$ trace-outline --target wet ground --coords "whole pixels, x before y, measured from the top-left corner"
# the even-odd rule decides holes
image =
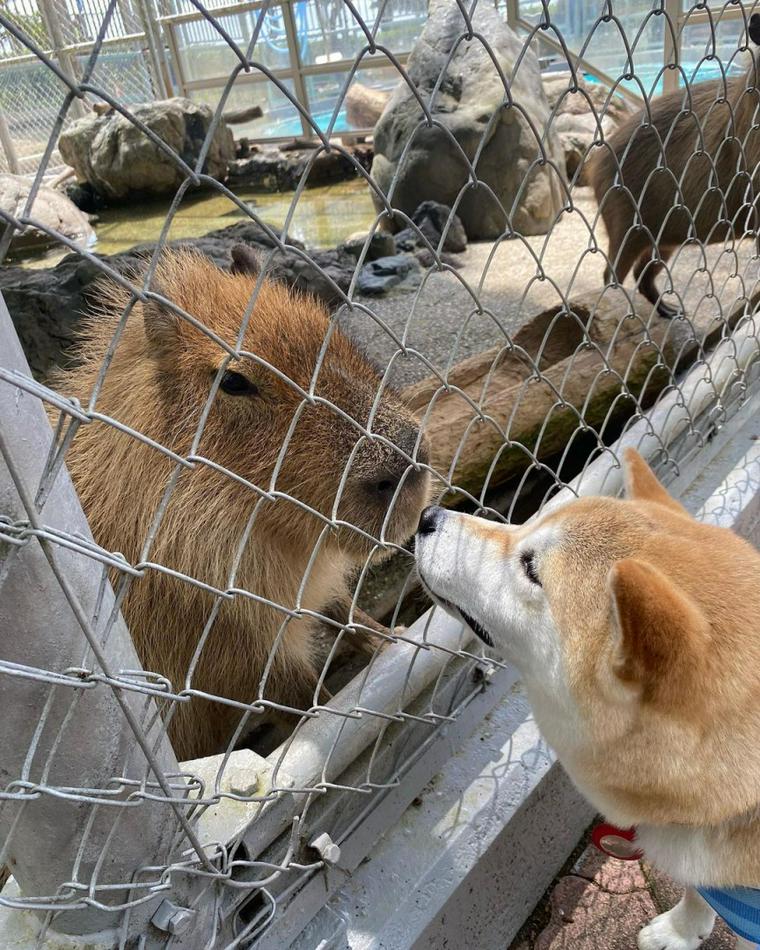
[[[354,180],[305,190],[297,203],[289,225],[289,235],[312,248],[333,248],[356,230],[368,230],[376,217],[367,186],[363,180]],[[100,212],[94,225],[97,241],[92,250],[101,254],[113,254],[124,251],[138,244],[157,240],[165,223],[169,204],[164,199],[119,206]],[[173,220],[169,235],[172,240],[201,236],[244,219],[246,214],[225,195],[214,192],[186,195]],[[264,194],[243,188],[235,188],[235,193],[240,200],[249,205],[264,222],[282,228],[291,209],[294,193]],[[56,250],[50,253],[27,257],[21,262],[31,267],[51,267],[69,251]]]

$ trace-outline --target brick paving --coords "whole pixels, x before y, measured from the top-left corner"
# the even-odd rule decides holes
[[[680,897],[682,890],[667,877],[644,862],[622,861],[602,855],[591,844],[585,844],[579,856],[556,878],[511,946],[509,950],[636,950],[636,936],[639,930],[656,915],[672,907]],[[702,950],[734,950],[735,938],[719,920],[711,937],[702,944]]]

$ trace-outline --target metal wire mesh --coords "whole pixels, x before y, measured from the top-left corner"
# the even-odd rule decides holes
[[[324,30],[320,16],[332,15],[352,69],[378,63],[415,97],[419,130],[455,142],[464,171],[456,198],[435,240],[396,205],[404,159],[384,192],[336,132],[354,71],[344,71],[326,116],[304,110],[299,71],[259,56],[263,28],[273,35],[287,8],[259,2],[219,13],[195,1],[156,17],[192,16],[181,43],[223,49],[227,76],[198,156],[180,156],[136,118],[132,105],[152,94],[150,69],[114,65],[115,37],[143,32],[130,7],[113,1],[72,18],[62,49],[31,25],[27,8],[0,9],[4,49],[48,82],[21,96],[12,121],[34,127],[44,151],[23,213],[0,212],[6,227],[1,249],[33,225],[113,281],[98,357],[79,394],[30,377],[10,361],[0,368],[0,383],[17,404],[47,405],[56,433],[32,476],[15,460],[10,428],[2,446],[15,502],[0,514],[0,584],[8,582],[25,551],[40,550],[78,627],[78,649],[35,664],[23,644],[0,660],[0,678],[34,689],[32,711],[3,772],[0,818],[7,833],[0,859],[16,872],[21,891],[4,890],[0,904],[41,913],[40,946],[78,910],[122,947],[138,932],[145,946],[171,945],[191,919],[197,946],[243,946],[277,932],[303,888],[337,860],[332,845],[344,843],[389,790],[398,789],[438,732],[477,705],[496,677],[506,690],[512,674],[459,624],[430,613],[407,630],[399,617],[420,612],[406,539],[428,494],[501,518],[525,518],[559,492],[614,486],[618,434],[647,446],[667,477],[692,457],[756,387],[758,258],[754,237],[757,114],[747,4],[697,5],[685,12],[657,4],[638,17],[608,2],[570,23],[536,3],[519,19],[521,48],[510,75],[500,72],[491,37],[477,30],[478,3],[449,5],[461,22],[431,90],[419,90],[388,37],[391,5],[306,4],[306,29]],[[611,135],[605,118],[628,101],[648,107],[680,73],[687,116],[701,65],[725,77],[740,59],[739,87],[712,86],[714,131],[738,144],[727,181],[713,165],[704,193],[718,197],[719,238],[705,234],[685,196],[686,173],[671,186],[669,211],[690,218],[680,241],[649,232],[636,278],[640,288],[655,267],[661,291],[645,304],[609,246],[583,170]],[[56,153],[57,138],[86,100],[106,102],[147,137],[183,178],[141,272],[124,273],[34,217],[34,197]],[[280,229],[269,226],[256,207],[203,169],[229,95],[259,85],[283,100],[316,144]],[[349,284],[340,284],[324,259],[291,238],[311,170],[322,155],[337,152],[353,165],[378,208]],[[166,264],[172,224],[195,185],[223,195],[265,237],[269,252],[233,285],[196,259]],[[482,120],[480,137],[466,153],[444,121],[447,72],[459,46],[484,48],[503,87],[503,100]],[[362,295],[358,283],[375,231],[410,227],[428,262],[415,289],[385,302]],[[49,858],[59,877],[55,891],[34,891],[27,868],[43,861],[23,834],[34,808],[50,802],[76,805],[84,821],[74,848]],[[486,141],[504,111],[530,126],[535,143],[512,205],[504,207],[479,164]],[[76,747],[67,746],[67,727],[95,694],[112,698],[113,731],[126,734],[126,747],[103,765],[96,726],[78,738],[100,761],[98,784],[77,781]],[[488,191],[504,222],[498,239],[470,248],[462,268],[444,250],[457,214],[477,189]],[[567,65],[543,128],[512,90],[535,54]],[[638,46],[660,48],[693,23],[706,30],[706,50],[690,68],[639,68]],[[551,142],[566,99],[579,103],[596,130],[570,173]],[[666,140],[636,190],[618,162],[609,191],[636,204],[620,248],[650,228],[642,205],[667,159]],[[562,198],[543,235],[520,228],[519,205],[540,171]],[[284,259],[302,265],[306,285],[319,279],[338,302],[330,316],[271,280]],[[359,610],[370,575],[383,578],[388,553],[402,576],[381,627]],[[127,861],[126,814],[144,808],[163,829],[150,859]],[[50,512],[69,463],[95,538]],[[124,382],[125,355],[146,333],[159,364]],[[119,636],[119,607],[125,611],[138,649],[130,668],[108,654]],[[441,462],[436,413],[448,404],[461,421],[451,453]],[[378,340],[384,363],[376,374],[341,334]],[[87,565],[95,582],[92,602],[68,578],[68,557]],[[493,446],[477,478],[459,476],[480,439]],[[581,79],[583,64],[614,83],[600,98]],[[507,357],[519,365],[505,410],[500,370]],[[273,400],[265,418],[242,412],[234,400]],[[407,366],[415,367],[406,397],[415,417],[392,392]],[[523,426],[538,392],[544,401],[538,426]],[[174,902],[152,931],[146,922],[164,897]],[[170,636],[183,635],[182,649],[156,624],[176,615]],[[273,749],[262,723],[288,734]],[[594,48],[601,43],[611,54],[594,70]],[[295,663],[313,675],[298,683],[287,663]],[[677,309],[669,323],[656,310],[671,300]],[[119,514],[106,531],[103,499]],[[343,576],[353,575],[349,593],[337,607]],[[727,23],[731,37],[717,50],[713,40]],[[726,195],[738,180],[742,192],[733,206]],[[415,21],[419,5],[407,3],[400,12]],[[236,649],[226,653],[218,631],[229,634]],[[453,308],[458,322],[436,326]],[[85,472],[95,457],[103,471]]]

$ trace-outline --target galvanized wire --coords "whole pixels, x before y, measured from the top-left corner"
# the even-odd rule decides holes
[[[19,215],[0,210],[5,227],[0,254],[29,227],[35,227],[118,283],[128,296],[88,403],[0,365],[0,383],[42,401],[61,415],[40,484],[16,486],[27,513],[22,520],[0,510],[0,551],[8,564],[26,545],[40,545],[54,567],[58,550],[76,551],[113,584],[118,608],[145,579],[158,575],[210,597],[208,615],[181,683],[160,670],[111,669],[106,644],[119,612],[87,618],[61,571],[57,578],[83,629],[81,663],[49,669],[0,659],[0,675],[51,687],[25,758],[32,764],[44,729],[63,728],[85,692],[110,689],[123,705],[130,730],[151,768],[137,784],[120,762],[101,787],[78,787],[49,781],[55,743],[38,778],[26,767],[0,790],[0,807],[17,817],[28,802],[47,796],[112,810],[117,847],[121,812],[159,801],[174,817],[176,847],[168,864],[125,869],[123,880],[104,884],[97,864],[90,880],[78,880],[78,858],[56,894],[0,895],[0,905],[35,910],[45,915],[39,945],[62,911],[108,907],[124,945],[138,909],[182,884],[194,908],[212,907],[202,945],[234,947],[253,940],[286,912],[293,894],[325,866],[302,838],[314,817],[348,801],[337,836],[346,835],[378,794],[399,786],[427,741],[471,703],[500,662],[475,645],[464,628],[453,641],[441,641],[427,630],[417,639],[396,624],[406,581],[388,631],[378,634],[359,611],[360,592],[376,554],[394,551],[398,560],[410,559],[404,544],[341,518],[338,508],[350,485],[350,462],[367,442],[395,451],[412,471],[429,471],[438,492],[474,509],[509,521],[527,505],[535,510],[569,482],[581,450],[581,472],[596,458],[608,457],[611,471],[620,464],[609,444],[618,408],[626,407],[626,428],[642,424],[659,444],[663,472],[676,473],[756,388],[758,257],[751,228],[740,228],[714,249],[693,238],[664,263],[659,285],[677,295],[681,314],[664,336],[654,333],[657,318],[632,285],[603,287],[600,272],[608,261],[600,219],[577,172],[570,180],[548,142],[566,99],[579,96],[594,121],[596,146],[606,141],[604,120],[621,87],[645,106],[653,99],[652,84],[637,73],[637,54],[655,28],[676,40],[692,14],[710,31],[706,52],[699,60],[726,76],[740,49],[747,49],[746,25],[755,7],[734,2],[712,7],[699,3],[675,24],[662,4],[643,12],[633,28],[610,1],[596,6],[582,38],[568,36],[549,3],[531,4],[521,21],[523,49],[507,75],[486,37],[473,24],[478,1],[456,4],[462,25],[430,94],[416,88],[406,68],[407,51],[382,42],[384,25],[394,12],[389,0],[375,8],[342,0],[336,11],[355,48],[341,69],[340,93],[326,123],[315,116],[291,81],[298,70],[266,63],[260,44],[268,14],[282,12],[273,1],[239,5],[255,22],[247,31],[199,1],[153,8],[150,16],[173,36],[184,22],[193,24],[192,43],[213,43],[229,52],[233,65],[214,87],[217,100],[201,152],[191,160],[181,156],[135,116],[131,107],[157,91],[153,67],[137,50],[151,38],[132,6],[111,0],[68,24],[63,56],[31,3],[0,10],[0,82],[5,74],[2,59],[32,66],[48,78],[56,96],[26,96],[11,119],[11,130],[37,122],[35,173],[26,206]],[[358,419],[319,393],[319,378],[337,322],[332,322],[310,380],[305,385],[244,344],[265,281],[257,277],[234,344],[221,338],[204,314],[187,312],[154,281],[178,211],[194,185],[212,189],[269,237],[272,249],[261,263],[263,275],[286,252],[318,269],[346,311],[383,335],[390,353],[366,419]],[[131,278],[34,217],[34,200],[55,159],[58,134],[92,101],[106,102],[149,139],[183,177],[141,278]],[[348,147],[335,139],[342,104],[355,76],[378,61],[410,91],[420,110],[419,126],[447,136],[466,170],[442,235],[436,244],[394,201],[411,136],[388,191],[384,193]],[[200,332],[221,358],[187,452],[181,452],[100,409],[102,391],[118,345],[138,303],[159,305]],[[44,504],[82,427],[107,426],[164,458],[167,475],[148,529],[132,559],[45,522]],[[273,228],[226,184],[204,173],[206,158],[230,94],[250,75],[288,101],[315,143],[281,229]],[[299,403],[267,484],[256,484],[205,453],[203,439],[225,370],[244,357],[286,385]],[[379,206],[347,291],[289,234],[316,161],[334,150],[352,163]],[[156,543],[183,473],[211,472],[250,493],[250,511],[239,519],[237,544],[222,585],[161,562]],[[196,672],[223,605],[242,602],[275,610],[280,625],[256,695],[247,702],[199,687]],[[429,404],[418,413],[424,430],[440,400],[455,393],[471,412],[471,420],[447,470],[437,470],[415,446],[400,447],[374,427],[401,361],[416,361],[432,386]],[[281,603],[240,583],[241,561],[266,505],[293,505],[321,524],[293,602]],[[352,430],[356,444],[335,488],[335,501],[329,515],[278,486],[300,418],[313,407],[325,407]],[[433,262],[408,300],[408,312],[400,332],[383,308],[359,293],[358,278],[375,232],[389,225],[413,229]],[[486,121],[479,146],[468,156],[441,119],[440,95],[455,53],[464,44],[480,44],[504,89],[503,103]],[[240,719],[213,767],[213,781],[192,761],[178,774],[165,774],[154,755],[155,742],[185,705],[204,702],[236,711]],[[287,704],[266,695],[279,646],[293,624],[307,619],[334,635],[309,703]],[[329,538],[341,528],[366,541],[369,552],[344,618],[304,604],[305,592]],[[461,273],[443,250],[457,211],[475,186],[487,191],[508,224],[489,252],[477,281]],[[508,207],[479,176],[479,163],[491,132],[504,109],[520,116],[535,138],[535,155],[523,172],[523,183]],[[328,701],[321,689],[340,649],[372,632],[400,658],[396,693],[381,701],[373,690],[373,672],[386,656],[379,649],[349,687],[345,703]],[[528,104],[513,97],[513,85],[547,36],[567,60],[567,89],[553,106],[545,127],[537,127]],[[260,717],[273,712],[298,717],[293,732],[267,761],[265,782],[241,789],[227,781],[236,746]],[[431,289],[443,280],[464,298],[461,326],[444,361],[415,342],[415,323],[429,314]],[[513,225],[533,171],[548,169],[562,192],[562,207],[541,245]],[[671,375],[661,407],[685,417],[676,454],[648,421],[633,360],[642,349],[653,355],[648,378],[663,370]],[[476,398],[457,381],[455,366],[477,320],[489,320],[491,342],[499,347]],[[593,60],[597,32],[617,29],[619,70],[601,108],[581,78],[585,60]],[[494,432],[501,446],[478,488],[458,484],[456,474],[470,432],[478,426]],[[226,800],[249,805],[248,827],[232,840],[203,840],[201,818]],[[530,264],[515,277],[516,317],[508,322],[487,287],[505,249]],[[503,356],[518,357],[526,371],[506,423],[488,407]],[[516,341],[516,330],[535,314],[534,294],[550,288],[558,309],[537,352]],[[582,233],[575,262],[560,278],[547,262],[561,221],[574,216]],[[538,384],[547,387],[554,402],[529,445],[519,439],[516,419]],[[575,325],[579,336],[560,380],[547,373],[542,351],[560,325]],[[620,302],[621,322],[611,342],[599,342],[591,332],[596,308],[612,295]],[[551,417],[560,410],[572,416],[574,431],[560,452],[543,450]],[[117,93],[107,56],[121,37],[137,63]],[[581,361],[591,351],[599,360],[585,403],[566,394]],[[506,490],[491,481],[500,456],[508,450],[521,452],[525,464]],[[292,767],[306,756],[308,730],[326,722],[326,745],[310,773]],[[574,302],[589,262],[600,271],[598,296],[588,315]],[[617,336],[635,327],[641,339],[627,367],[612,360]],[[617,392],[601,419],[586,418],[597,387],[613,380]],[[721,59],[714,38],[723,23],[735,26],[732,49]],[[53,696],[68,690],[70,706],[63,722],[50,723]],[[698,412],[693,390],[681,387],[683,371],[702,376]],[[657,78],[677,72],[688,91],[695,72],[669,62]],[[708,360],[715,343],[739,330],[745,343],[723,343],[717,366]],[[326,3],[308,5],[308,30],[318,32]],[[123,701],[125,695],[144,697],[142,722]],[[356,749],[357,765],[347,768],[344,749]],[[15,847],[12,830],[0,858]],[[425,16],[408,4],[411,18]]]

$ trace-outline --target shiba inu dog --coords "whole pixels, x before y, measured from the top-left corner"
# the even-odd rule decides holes
[[[636,451],[625,454],[625,498],[581,498],[517,528],[432,506],[423,513],[415,542],[419,578],[440,606],[466,622],[478,636],[519,669],[539,727],[579,789],[606,818],[622,828],[637,827],[636,842],[650,860],[688,888],[679,904],[644,927],[637,940],[641,950],[692,950],[711,932],[715,917],[711,888],[751,905],[760,890],[760,553],[729,530],[698,523],[668,494]],[[727,918],[740,935],[739,947],[754,947],[760,938]]]

